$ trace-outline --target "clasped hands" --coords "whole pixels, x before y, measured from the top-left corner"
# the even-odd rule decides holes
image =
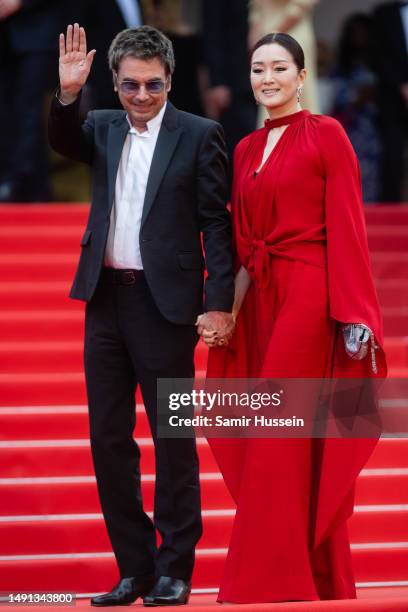
[[[210,311],[198,316],[196,321],[197,331],[207,346],[211,348],[219,346],[226,346],[233,334],[235,326],[235,319],[231,313],[220,311]]]

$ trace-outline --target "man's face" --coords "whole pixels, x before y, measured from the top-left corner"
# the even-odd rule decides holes
[[[142,59],[130,57],[125,57],[120,63],[118,72],[115,81],[115,87],[118,91],[119,98],[124,109],[127,113],[131,122],[136,128],[141,129],[146,128],[146,123],[157,115],[167,100],[171,85],[170,80],[170,76],[166,74],[165,68],[158,58],[147,59]],[[126,83],[131,83],[139,85],[138,91],[126,92]],[[159,83],[165,84],[162,90],[157,92],[153,91],[156,88],[160,89]]]

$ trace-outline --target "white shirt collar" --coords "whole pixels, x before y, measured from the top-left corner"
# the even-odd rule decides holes
[[[129,124],[130,128],[129,132],[136,135],[140,136],[144,136],[151,135],[156,132],[160,129],[165,111],[167,106],[167,101],[165,103],[157,115],[153,117],[150,121],[147,122],[146,127],[147,125],[147,130],[141,133],[133,126],[130,120],[128,115],[125,116]]]

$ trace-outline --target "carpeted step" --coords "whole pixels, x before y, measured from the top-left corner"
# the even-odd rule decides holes
[[[5,254],[15,254],[19,256],[23,254],[42,254],[44,253],[57,254],[70,252],[79,254],[81,237],[85,228],[77,224],[51,225],[40,224],[42,225],[0,225],[0,234],[1,252]]]
[[[21,373],[46,372],[79,372],[83,367],[83,339],[61,340],[49,339],[44,341],[32,340],[27,341],[22,339],[13,341],[0,341],[0,369],[3,374],[17,372]],[[208,354],[204,344],[200,341],[195,354],[195,362],[196,370],[204,370],[207,365]]]
[[[13,280],[9,281],[0,282],[0,310],[20,310],[23,303],[27,310],[56,310],[83,309],[83,302],[76,300],[72,300],[68,297],[71,286],[71,281],[41,281],[43,282]]]
[[[2,502],[0,509],[0,516],[31,515],[38,515],[45,514],[49,515],[66,513],[70,514],[93,513],[101,512],[94,475],[82,476],[49,477],[29,478],[0,478],[0,495]],[[234,503],[219,472],[206,472],[200,472],[202,502],[203,506],[206,510],[212,510],[220,508],[234,508]],[[151,510],[153,507],[155,474],[142,473],[142,489],[145,508]]]
[[[385,251],[397,251],[406,252],[408,247],[408,224],[394,225],[370,225],[367,226],[368,244],[370,252]]]
[[[381,279],[376,281],[376,285],[380,307],[403,307],[407,305],[408,301],[408,279]]]
[[[10,281],[17,280],[26,282],[27,281],[72,281],[74,276],[79,257],[79,253],[53,253],[50,257],[50,253],[1,253],[0,251],[0,277],[2,281]]]
[[[0,591],[50,591],[90,593],[108,590],[118,579],[117,569],[112,553],[91,552],[93,553],[70,553],[66,556],[52,554],[15,557],[0,556]],[[381,544],[375,545],[362,544],[353,549],[353,564],[357,582],[380,581],[406,581],[408,577],[408,543],[386,546]],[[214,588],[220,581],[226,550],[221,549],[201,549],[197,551],[193,582],[193,588]]]
[[[92,466],[89,439],[74,439],[72,440],[39,440],[6,441],[0,443],[0,478],[23,477],[86,475],[92,474]],[[400,438],[388,438],[380,440],[365,468],[408,467],[408,440]],[[146,474],[154,472],[154,450],[151,438],[137,438],[142,454],[142,473]],[[206,440],[200,437],[197,441],[199,451],[201,471],[214,472],[218,471],[216,464]]]
[[[406,605],[408,594],[408,589],[393,587],[388,588],[358,589],[358,599],[354,600],[321,601],[313,602],[292,602],[261,604],[228,604],[228,611],[233,612],[351,612],[406,612]],[[215,594],[206,594],[192,592],[188,606],[196,612],[214,612],[219,609]],[[86,598],[77,599],[75,606],[81,608],[88,608],[90,604],[89,593]],[[21,605],[13,604],[13,610],[20,612],[26,612],[26,607]],[[144,609],[140,598],[132,607],[140,610]],[[38,612],[46,612],[50,608],[36,605]]]
[[[56,310],[21,310],[21,303],[19,310],[2,310],[0,307],[0,340],[6,342],[15,341],[19,339],[24,339],[24,341],[46,341],[52,339],[64,341],[65,340],[82,340],[84,329],[84,315],[83,308],[67,308]]]
[[[83,366],[83,339],[73,339],[57,340],[53,338],[48,340],[16,340],[12,341],[0,340],[0,368],[3,373],[10,372],[28,373],[39,372],[79,372]],[[392,339],[386,339],[385,348],[389,364],[399,368],[408,366],[408,336]],[[195,364],[196,370],[205,370],[207,366],[208,352],[203,342],[199,342],[195,354]]]
[[[2,502],[0,509],[0,516],[49,514],[74,513],[91,513],[100,512],[100,508],[94,474],[80,476],[34,477],[5,477],[0,479],[0,495]],[[375,517],[376,506],[380,506],[385,513],[384,506],[408,506],[408,468],[383,468],[375,470],[364,469],[357,480],[356,495],[355,500],[356,506],[369,506]],[[202,499],[203,507],[210,509],[234,507],[233,501],[227,490],[220,472],[204,472],[202,467],[201,473]],[[143,498],[146,508],[153,508],[154,484],[154,474],[142,473]],[[374,474],[380,472],[381,476]]]
[[[53,203],[44,205],[40,204],[0,206],[0,226],[29,227],[36,226],[40,227],[47,226],[57,226],[75,225],[79,228],[85,227],[89,213],[89,204],[65,203]]]
[[[408,252],[404,251],[403,252],[385,251],[378,251],[376,252],[371,252],[370,257],[373,273],[375,280],[382,279],[408,279]]]
[[[393,204],[373,205],[365,206],[364,211],[367,225],[371,226],[372,225],[404,225],[408,226],[408,205],[402,203],[400,204]]]
[[[0,478],[18,477],[61,476],[78,475],[89,475],[93,472],[89,440],[85,439],[81,440],[57,440],[0,442]],[[152,440],[148,438],[139,438],[138,443],[141,450],[141,473],[148,474],[154,472],[154,449]],[[203,471],[210,472],[217,472],[217,466],[207,442],[203,439],[197,439],[200,462],[200,466]]]
[[[386,336],[408,336],[408,306],[392,307],[382,307],[381,311],[384,323],[384,332]]]
[[[106,552],[112,550],[101,512],[90,514],[82,513],[76,514],[2,516],[0,522],[0,556],[13,555],[64,553]],[[386,546],[390,543],[404,542],[408,547],[408,506],[402,510],[389,510],[387,505],[384,509],[373,511],[360,506],[349,522],[350,537],[353,549],[359,550],[361,541],[368,544],[375,543]],[[235,514],[234,508],[219,509],[208,509],[204,507],[202,511],[203,521],[203,535],[199,543],[199,548],[227,548],[229,543]],[[145,505],[146,509],[152,517],[151,506]]]

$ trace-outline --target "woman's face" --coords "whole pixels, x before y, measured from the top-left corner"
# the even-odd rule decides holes
[[[292,105],[296,111],[297,101],[297,88],[302,85],[305,79],[306,73],[305,69],[299,71],[290,52],[280,45],[276,43],[260,46],[253,54],[251,64],[251,84],[256,100],[268,110],[277,109],[287,110],[291,113]]]

